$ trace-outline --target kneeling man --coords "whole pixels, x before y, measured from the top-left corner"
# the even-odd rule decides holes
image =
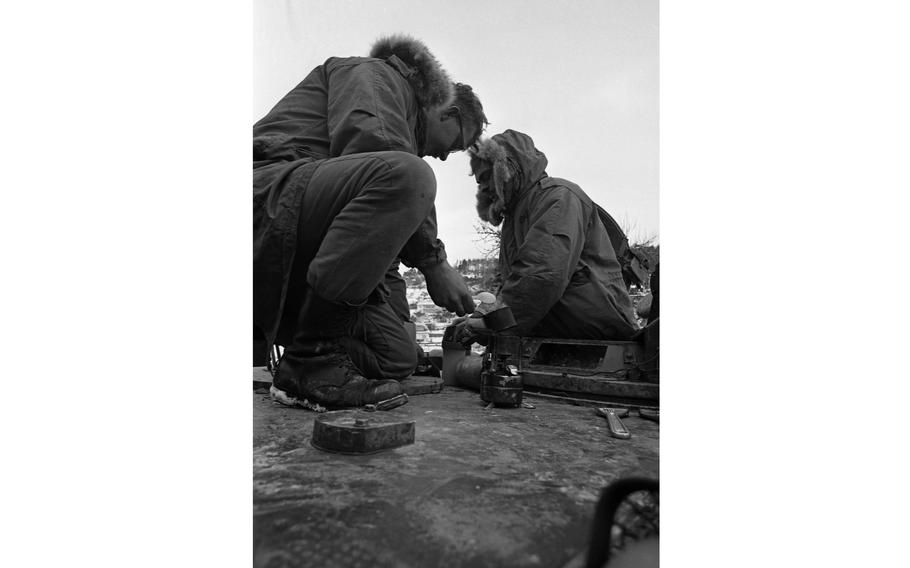
[[[477,182],[477,210],[481,219],[495,226],[502,225],[499,261],[501,286],[496,299],[510,307],[517,325],[508,332],[521,336],[608,340],[629,340],[639,330],[617,256],[599,213],[600,209],[579,186],[565,179],[551,177],[546,173],[547,159],[526,134],[511,129],[480,142],[470,150],[472,172]],[[482,320],[470,317],[465,331],[470,335],[481,332]]]

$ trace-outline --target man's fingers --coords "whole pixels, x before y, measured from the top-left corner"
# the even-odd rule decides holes
[[[468,330],[463,330],[463,331],[458,341],[466,348],[471,346],[476,340],[477,336],[472,333]]]
[[[467,313],[471,313],[475,310],[475,305],[473,297],[468,294],[462,294],[461,299],[462,309]]]
[[[463,303],[459,303],[456,299],[456,302],[452,305],[446,308],[455,313],[459,316],[463,316],[469,313],[468,311],[464,309]],[[472,308],[473,311],[473,305]]]

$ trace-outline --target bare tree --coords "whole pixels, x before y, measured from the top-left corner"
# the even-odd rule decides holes
[[[501,238],[501,230],[486,223],[475,223],[473,227],[478,237],[473,241],[478,244],[481,252],[485,258],[498,258]]]
[[[639,229],[636,221],[632,221],[625,215],[618,222],[621,228],[626,235],[632,248],[643,247],[659,247],[659,237],[656,232],[646,233]]]

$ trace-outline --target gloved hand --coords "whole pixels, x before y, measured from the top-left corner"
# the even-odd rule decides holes
[[[464,316],[453,321],[453,325],[457,325],[454,339],[460,343],[466,348],[475,342],[486,347],[489,341],[489,337],[493,335],[493,331],[488,329],[485,324],[482,317]]]

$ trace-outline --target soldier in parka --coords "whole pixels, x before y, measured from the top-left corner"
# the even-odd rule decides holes
[[[408,311],[397,260],[421,271],[433,302],[460,315],[473,310],[474,304],[462,277],[448,264],[444,245],[437,237],[435,208],[436,180],[423,155],[445,160],[449,153],[466,149],[476,142],[487,121],[480,102],[469,85],[454,83],[423,42],[401,34],[377,40],[367,57],[330,58],[310,73],[253,126],[254,324],[269,344],[285,346],[270,390],[274,399],[285,404],[316,403],[334,407],[361,406],[401,394],[399,380],[408,376],[416,366],[416,345],[401,323],[408,319]]]
[[[570,181],[549,176],[546,171],[548,160],[528,135],[511,129],[480,142],[470,150],[472,172],[477,182],[477,211],[482,220],[495,226],[502,224],[499,261],[501,285],[496,298],[512,309],[517,325],[507,333],[523,336],[608,340],[629,340],[638,329],[631,302],[615,252],[598,212],[598,207],[580,187]],[[468,318],[461,339],[467,342],[485,334],[481,318]]]

